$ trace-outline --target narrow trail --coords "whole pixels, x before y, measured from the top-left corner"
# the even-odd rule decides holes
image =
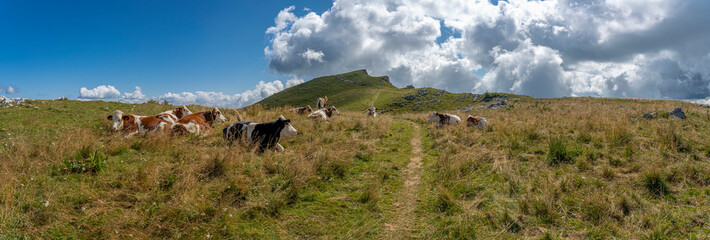
[[[404,183],[402,187],[398,192],[394,204],[394,211],[391,217],[385,224],[384,239],[404,239],[416,237],[413,232],[414,225],[416,227],[417,217],[415,211],[417,206],[417,202],[422,171],[422,142],[420,132],[420,127],[412,122],[414,129],[414,134],[411,140],[412,149],[409,162],[403,172]]]
[[[373,98],[368,107],[369,109],[369,107],[373,107],[375,102],[376,102],[377,98],[378,98],[381,91],[382,90],[378,90],[376,94]]]

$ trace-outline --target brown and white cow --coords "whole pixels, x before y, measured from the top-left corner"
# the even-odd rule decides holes
[[[366,116],[371,117],[377,117],[377,108],[373,107],[371,107],[367,110],[366,115]]]
[[[484,129],[488,124],[486,119],[482,117],[469,115],[467,118],[467,126],[474,126],[480,129]]]
[[[155,116],[173,124],[177,123],[178,120],[183,117],[192,114],[192,112],[184,106],[175,109],[163,112]]]
[[[303,107],[290,109],[291,112],[294,112],[300,115],[304,115],[309,114],[313,111],[310,105]]]
[[[317,108],[320,109],[324,108],[326,105],[328,98],[326,95],[325,98],[318,98],[316,104]]]
[[[434,112],[430,117],[428,121],[431,122],[435,122],[437,123],[439,127],[446,125],[456,125],[461,121],[460,117],[457,116],[452,114],[440,113]]]
[[[334,112],[337,115],[339,115],[339,111],[333,106],[329,107],[331,108],[317,110],[308,115],[308,118],[315,119],[320,119],[328,121],[330,121],[331,118]]]
[[[112,115],[108,115],[107,119],[113,122],[111,129],[115,131],[119,131],[128,132],[127,138],[139,133],[152,133],[158,131],[163,131],[167,129],[171,128],[172,124],[162,119],[152,116],[140,116],[136,115],[126,114],[119,110],[116,110]]]
[[[188,124],[192,123],[198,125],[200,132],[211,130],[213,130],[212,126],[215,122],[219,123],[226,122],[226,118],[224,116],[217,107],[212,109],[214,110],[195,113],[181,118],[178,120],[177,124]],[[178,130],[182,130],[181,126]],[[187,132],[194,133],[189,131]]]

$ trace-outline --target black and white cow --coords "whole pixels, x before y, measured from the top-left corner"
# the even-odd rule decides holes
[[[282,138],[292,137],[298,134],[297,130],[290,124],[290,120],[286,119],[281,115],[276,121],[265,123],[255,123],[251,121],[242,121],[236,122],[223,129],[223,135],[227,141],[232,142],[240,139],[244,136],[247,144],[258,144],[258,152],[262,153],[273,148],[277,151],[284,151],[284,148],[277,142]]]

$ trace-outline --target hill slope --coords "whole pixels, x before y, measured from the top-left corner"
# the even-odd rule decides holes
[[[388,114],[368,119],[362,112],[344,111],[330,122],[315,122],[276,107],[267,111],[255,107],[240,112],[243,118],[257,122],[271,121],[283,114],[299,132],[297,136],[280,139],[285,151],[260,154],[241,144],[229,144],[222,139],[221,129],[237,119],[232,109],[221,109],[230,122],[214,124],[216,130],[202,137],[160,135],[127,137],[110,131],[106,116],[115,110],[149,116],[176,107],[154,103],[128,104],[114,102],[30,100],[21,105],[0,105],[0,239],[395,239],[399,238],[454,239],[710,239],[710,134],[710,116],[704,107],[676,101],[633,99],[562,98],[542,101],[522,101],[509,109],[479,109],[476,114],[486,117],[491,125],[482,131],[462,124],[440,128],[427,122],[428,113]],[[662,112],[682,106],[687,119],[675,119]],[[419,94],[404,100],[415,101],[438,93]],[[639,116],[646,112],[660,112],[653,120]],[[95,165],[95,155],[106,157],[102,165]],[[193,113],[210,108],[190,105]]]
[[[320,77],[292,87],[275,94],[256,103],[268,109],[285,106],[308,106],[314,107],[317,97],[329,96],[328,105],[336,106],[342,110],[363,110],[369,107],[374,106],[387,112],[414,112],[448,110],[473,107],[483,105],[487,105],[493,102],[504,100],[512,101],[529,100],[528,96],[500,93],[473,94],[467,93],[452,93],[442,90],[431,88],[397,88],[390,83],[388,76],[375,77],[369,76],[365,69],[342,74]]]
[[[365,108],[368,104],[367,100],[372,99],[380,90],[395,91],[399,90],[389,82],[389,78],[385,76],[381,77],[370,77],[364,69],[352,72],[341,74],[316,78],[309,81],[284,90],[264,99],[257,103],[267,108],[271,108],[288,105],[291,106],[303,106],[310,105],[315,108],[315,102],[318,97],[329,96],[328,104],[337,106],[344,109],[359,107]]]

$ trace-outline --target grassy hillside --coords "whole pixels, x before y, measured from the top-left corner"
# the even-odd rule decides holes
[[[276,107],[293,106],[308,106],[315,107],[315,102],[318,97],[328,96],[328,106],[335,105],[338,109],[359,111],[373,106],[391,113],[418,112],[440,110],[451,110],[488,104],[494,101],[508,100],[510,103],[531,100],[528,96],[498,93],[475,94],[463,93],[451,93],[441,90],[431,88],[409,89],[398,89],[390,83],[388,77],[370,77],[364,69],[353,72],[330,76],[320,77],[292,87],[275,94],[257,103],[268,109]]]
[[[317,97],[329,96],[328,104],[337,106],[343,109],[356,109],[360,108],[365,109],[368,105],[370,100],[380,91],[399,91],[389,81],[387,77],[370,77],[365,70],[359,70],[353,72],[316,78],[304,83],[286,89],[258,102],[258,103],[266,108],[271,108],[285,106],[303,106],[310,105],[314,108]]]
[[[384,114],[373,120],[359,111],[343,111],[330,122],[314,122],[277,107],[266,110],[256,105],[239,111],[247,119],[259,122],[274,120],[283,113],[299,131],[298,136],[280,141],[287,151],[257,155],[252,148],[224,143],[219,134],[226,123],[215,126],[218,131],[204,137],[183,137],[155,136],[127,138],[109,131],[105,116],[117,108],[127,113],[154,114],[174,107],[152,103],[136,104],[69,101],[31,101],[32,107],[0,108],[0,239],[36,238],[121,239],[127,238],[296,239],[380,239],[403,238],[445,239],[709,239],[710,235],[710,122],[706,109],[688,103],[654,100],[575,98],[520,101],[515,106],[503,109],[475,109],[476,114],[487,118],[491,126],[483,131],[460,125],[440,129],[426,122],[427,113]],[[685,109],[688,119],[663,118],[650,120],[639,117],[642,113],[669,110],[679,105]],[[106,156],[105,165],[74,169],[75,158],[92,159],[95,154]],[[234,122],[234,111],[224,108],[223,113]],[[194,112],[207,109],[199,106],[188,106]]]

